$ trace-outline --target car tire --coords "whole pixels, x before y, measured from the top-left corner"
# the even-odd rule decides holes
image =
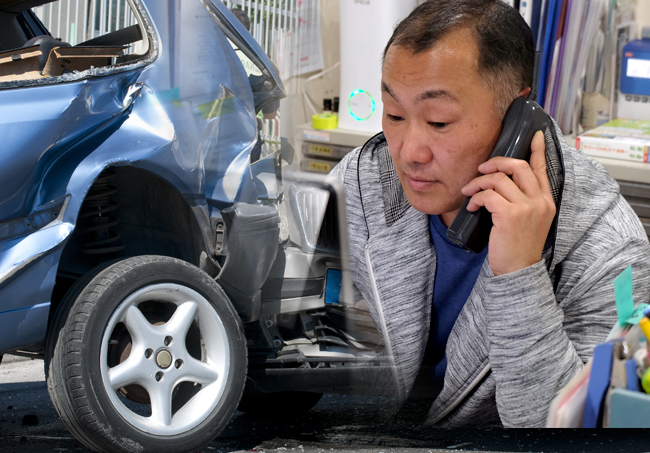
[[[241,398],[246,374],[247,360],[246,344],[241,321],[225,293],[209,275],[184,261],[162,256],[142,256],[122,260],[102,269],[94,271],[71,289],[55,314],[46,349],[48,391],[59,416],[74,436],[91,449],[103,452],[183,452],[196,451],[209,442],[228,424]]]
[[[265,393],[244,393],[237,409],[238,410],[254,417],[289,417],[302,414],[309,411],[319,402],[324,393],[293,391],[283,391],[285,392]]]

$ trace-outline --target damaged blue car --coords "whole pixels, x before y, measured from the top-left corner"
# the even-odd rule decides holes
[[[219,0],[165,0],[128,0],[120,28],[81,42],[65,42],[52,35],[34,11],[42,6],[61,12],[62,0],[0,0],[0,216],[0,352],[43,357],[49,394],[57,411],[69,430],[88,447],[98,451],[193,452],[213,439],[229,422],[235,410],[279,412],[309,410],[325,392],[357,392],[381,360],[383,343],[363,302],[346,304],[339,296],[341,280],[341,228],[334,203],[327,204],[328,189],[288,178],[282,172],[294,155],[286,140],[267,144],[261,133],[261,118],[272,116],[285,92],[276,68],[245,28]],[[83,20],[86,28],[94,26],[94,20]]]

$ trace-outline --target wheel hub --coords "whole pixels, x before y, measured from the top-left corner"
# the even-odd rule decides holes
[[[170,367],[172,363],[172,357],[171,353],[167,350],[165,349],[161,349],[163,350],[159,350],[156,354],[156,362],[158,366],[162,369],[166,369]]]

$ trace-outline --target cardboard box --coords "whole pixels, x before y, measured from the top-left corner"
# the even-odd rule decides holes
[[[592,156],[609,158],[640,162],[648,162],[648,154],[650,146],[650,120],[638,120],[616,119],[594,129],[590,130],[576,138],[576,148]]]
[[[39,68],[39,59],[41,52],[38,45],[29,47],[6,51],[0,53],[0,82],[7,82],[11,81],[37,79],[42,77]]]

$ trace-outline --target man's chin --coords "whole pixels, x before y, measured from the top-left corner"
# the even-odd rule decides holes
[[[456,203],[440,203],[435,201],[435,195],[431,194],[425,195],[410,193],[406,190],[406,197],[412,207],[418,211],[430,215],[441,215],[456,212],[458,211],[464,200]]]
[[[437,204],[419,200],[415,200],[411,201],[409,198],[409,202],[413,208],[420,212],[431,215],[440,215],[448,211],[444,207]]]

